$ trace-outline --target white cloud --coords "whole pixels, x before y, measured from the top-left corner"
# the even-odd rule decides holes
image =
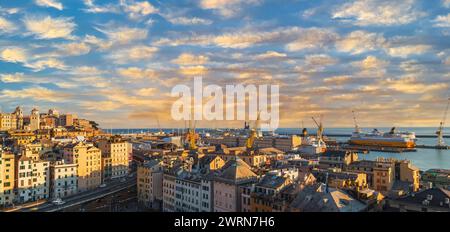
[[[89,53],[91,49],[89,45],[85,43],[81,42],[82,43],[70,43],[57,45],[56,47],[61,55],[64,56],[73,56],[84,55]]]
[[[63,10],[63,6],[62,3],[61,3],[56,0],[35,0],[35,2],[38,6],[47,7],[51,7],[55,8],[59,10]]]
[[[340,76],[336,76],[330,77],[323,79],[323,82],[327,84],[337,85],[341,85],[349,82],[353,79],[350,76],[346,75],[342,75]]]
[[[83,0],[84,4],[88,7],[87,8],[82,10],[89,13],[118,13],[119,11],[118,7],[116,5],[112,4],[105,5],[103,6],[99,6],[94,3],[94,0]]]
[[[32,69],[36,72],[39,71],[49,68],[57,69],[62,70],[66,70],[67,68],[67,66],[61,61],[55,58],[49,58],[47,59],[39,60],[35,62],[28,64],[24,65],[27,67],[28,67]]]
[[[450,8],[450,0],[442,0],[443,6],[449,8]]]
[[[136,2],[133,0],[120,0],[120,4],[128,15],[130,19],[140,19],[151,14],[154,14],[158,12],[158,9],[157,9],[151,4],[148,1]]]
[[[316,55],[309,55],[305,57],[305,63],[310,66],[326,66],[333,65],[337,63],[337,61],[336,59],[324,54],[318,54]]]
[[[373,25],[386,26],[408,24],[426,15],[425,13],[416,9],[416,0],[400,0],[396,1],[386,0],[358,0],[343,5],[332,13],[334,19],[341,19],[352,23],[356,25],[365,26]]]
[[[65,93],[60,93],[46,88],[40,87],[33,87],[31,88],[27,88],[19,90],[10,90],[6,89],[0,92],[2,98],[18,99],[22,99],[29,98],[35,100],[41,101],[58,102],[66,102],[68,101],[67,97],[70,95]]]
[[[100,75],[106,72],[104,71],[102,71],[97,68],[98,67],[90,66],[78,66],[80,67],[76,67],[71,70],[71,74],[76,75]]]
[[[286,49],[289,51],[298,51],[306,49],[321,48],[327,47],[329,44],[333,43],[338,38],[337,34],[327,29],[312,28],[304,29],[300,29],[295,33],[298,35],[297,39],[291,42],[286,45]]]
[[[12,32],[16,30],[16,26],[11,22],[4,18],[0,16],[0,34],[1,32],[5,32],[7,33]]]
[[[347,52],[353,54],[359,54],[364,52],[376,50],[385,44],[386,42],[385,38],[381,35],[374,33],[370,33],[365,31],[357,30],[359,31],[354,31],[350,33],[345,37],[342,38],[336,42],[336,47],[338,51]]]
[[[146,97],[153,96],[157,91],[157,89],[155,88],[142,88],[137,91],[137,95]]]
[[[4,8],[0,7],[0,13],[12,15],[12,14],[16,14],[20,12],[21,10],[18,8]]]
[[[436,27],[450,27],[450,13],[446,15],[440,15],[438,16],[433,20],[435,28]]]
[[[108,41],[98,38],[95,36],[90,35],[86,35],[84,39],[83,38],[83,42],[97,47],[101,50],[105,50],[109,48],[113,45],[113,43],[112,41]]]
[[[427,67],[416,60],[407,60],[409,61],[405,61],[400,64],[400,68],[405,72],[407,73],[418,74],[425,74],[423,73],[427,72]]]
[[[386,72],[386,68],[389,64],[389,62],[378,58],[374,56],[370,55],[363,60],[350,63],[361,70],[359,73],[356,73],[356,76],[363,77],[370,77],[368,78],[377,77],[382,77],[384,76]]]
[[[182,75],[193,76],[203,75],[207,73],[208,71],[208,70],[205,66],[199,65],[195,66],[184,66],[180,67],[180,71],[179,71]]]
[[[242,10],[243,5],[256,5],[260,3],[262,1],[258,0],[201,0],[199,6],[203,9],[209,9],[217,11],[219,14],[225,17],[233,17],[239,14]]]
[[[148,59],[152,58],[154,54],[158,51],[158,48],[154,47],[146,46],[141,45],[143,46],[136,46],[129,48],[118,49],[111,52],[108,56],[108,58],[114,60],[115,63],[123,64],[132,61],[136,61]]]
[[[180,65],[200,65],[204,64],[209,61],[209,58],[206,56],[201,55],[197,56],[188,53],[184,53],[175,59],[171,62]]]
[[[146,29],[136,28],[123,27],[119,27],[115,28],[111,27],[110,28],[104,29],[97,28],[100,32],[104,33],[112,43],[123,44],[127,44],[134,41],[142,40],[147,38],[148,32]]]
[[[450,56],[446,58],[443,62],[445,64],[450,66]]]
[[[40,18],[37,17],[33,18],[27,18],[24,20],[25,26],[30,33],[33,34],[38,38],[43,39],[51,39],[60,38],[73,39],[73,36],[70,34],[75,30],[76,24],[72,22],[72,18],[64,18],[62,17],[58,18],[54,18],[47,16],[48,17]]]
[[[367,56],[365,59],[360,62],[358,62],[360,68],[363,69],[381,69],[387,66],[389,63],[383,60],[381,60],[374,56]]]
[[[389,55],[396,57],[400,57],[404,58],[415,54],[421,54],[427,52],[429,49],[430,51],[431,46],[427,45],[404,45],[406,46],[392,47],[386,49],[386,50]]]
[[[155,45],[168,45],[172,46],[187,45],[195,45],[204,46],[213,45],[225,48],[235,48],[239,49],[251,47],[257,45],[273,43],[285,43],[290,42],[286,45],[286,49],[290,51],[296,51],[311,48],[326,47],[336,39],[337,34],[327,29],[290,27],[284,27],[280,28],[277,28],[271,31],[262,31],[245,29],[231,33],[226,33],[219,35],[205,35],[191,36],[175,39],[165,38],[155,42]]]
[[[150,69],[143,69],[135,67],[131,67],[124,69],[120,69],[116,72],[121,76],[133,79],[138,79],[149,78],[151,79],[157,77],[156,72]]]
[[[112,101],[86,101],[80,103],[80,106],[87,110],[92,111],[112,111],[118,109],[122,107],[122,104]]]
[[[383,82],[388,88],[401,92],[406,93],[415,94],[420,93],[433,92],[447,89],[449,84],[445,83],[423,83],[419,81],[416,77],[403,77],[399,79],[389,79]]]
[[[186,25],[208,25],[212,24],[212,21],[207,19],[204,19],[196,17],[188,18],[190,17],[172,17],[174,18],[169,17],[165,17],[166,20],[173,24]]]
[[[10,47],[2,50],[1,49],[0,55],[0,59],[7,62],[16,63],[25,63],[27,60],[28,55],[25,49],[17,47]]]
[[[5,83],[12,83],[23,82],[25,80],[24,75],[23,73],[15,73],[13,74],[0,74],[0,80]]]
[[[284,53],[280,53],[275,51],[267,51],[267,52],[260,54],[256,56],[256,59],[268,59],[279,58],[286,57],[288,56]]]

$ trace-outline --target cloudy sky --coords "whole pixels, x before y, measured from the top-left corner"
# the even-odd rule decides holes
[[[158,118],[163,127],[184,127],[184,122],[171,120],[170,109],[176,98],[170,96],[172,86],[182,83],[192,85],[193,77],[201,75],[206,84],[276,84],[280,86],[280,109],[281,127],[298,127],[303,119],[306,126],[312,126],[311,116],[324,115],[324,124],[329,127],[352,126],[351,110],[356,110],[360,126],[437,126],[449,95],[450,69],[450,0],[378,0],[341,1],[301,0],[184,0],[145,1],[139,0],[0,0],[0,104],[2,112],[10,112],[19,104],[28,112],[34,106],[45,112],[50,107],[97,121],[105,128],[156,127]],[[202,121],[196,126],[240,126],[242,122],[212,122]]]

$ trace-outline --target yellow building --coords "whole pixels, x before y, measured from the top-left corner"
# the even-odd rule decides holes
[[[33,160],[34,161],[38,161],[40,158],[40,154],[43,149],[43,145],[40,143],[29,143],[31,144],[26,144],[21,146],[20,149],[20,154],[25,156]]]
[[[214,171],[220,169],[225,163],[225,161],[221,158],[218,156],[204,156],[200,158],[198,162],[199,169],[202,169],[208,171]]]
[[[13,132],[9,132],[8,134],[10,139],[13,141],[14,145],[18,147],[18,146],[27,144],[31,143],[36,139],[36,135],[34,133],[22,131],[17,131]]]
[[[98,142],[98,146],[102,153],[102,157],[110,160],[110,166],[105,166],[110,170],[104,170],[105,172],[110,173],[110,177],[111,179],[123,177],[128,175],[129,161],[128,142],[121,139],[121,137],[115,136],[107,140],[102,140]]]
[[[77,168],[78,180],[78,191],[80,192],[96,188],[101,185],[102,177],[101,154],[101,150],[93,146],[93,144],[87,144],[81,142],[77,144],[71,144],[65,147],[64,148],[64,159],[68,161],[68,163],[73,163],[78,164]]]
[[[30,130],[33,131],[40,129],[40,114],[38,110],[37,109],[33,109],[31,112],[30,119]]]
[[[0,150],[0,207],[10,205],[13,203],[14,197],[15,173],[15,157],[13,153],[5,151]]]
[[[0,131],[6,131],[12,129],[13,129],[12,124],[13,124],[12,119],[12,114],[8,113],[0,113]]]
[[[391,190],[393,185],[395,181],[395,167],[393,163],[387,162],[377,162],[374,167],[373,170],[373,186],[374,190],[379,191],[385,193]]]
[[[419,169],[411,164],[409,161],[403,160],[404,161],[399,161],[400,171],[400,181],[403,181],[408,182],[412,184],[413,191],[415,192],[419,190],[420,180]]]
[[[342,171],[336,168],[325,170],[315,169],[312,171],[320,182],[327,183],[329,187],[340,189],[352,189],[359,190],[368,188],[367,178],[367,174],[359,172],[350,172]]]

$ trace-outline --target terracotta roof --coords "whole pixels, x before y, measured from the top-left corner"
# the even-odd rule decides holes
[[[255,178],[257,175],[252,171],[251,170],[250,166],[243,161],[239,158],[234,159],[227,162],[222,168],[218,176],[220,178],[233,181],[236,181],[244,179]]]
[[[17,160],[20,161],[32,161],[32,159],[28,157],[24,156],[26,155],[21,155],[19,159]]]

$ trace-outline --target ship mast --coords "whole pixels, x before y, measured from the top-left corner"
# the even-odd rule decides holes
[[[446,146],[443,138],[443,131],[445,124],[445,122],[447,115],[450,103],[450,98],[448,98],[448,100],[446,108],[444,112],[444,115],[439,127],[436,133],[438,137],[438,142],[437,146],[442,147]]]

